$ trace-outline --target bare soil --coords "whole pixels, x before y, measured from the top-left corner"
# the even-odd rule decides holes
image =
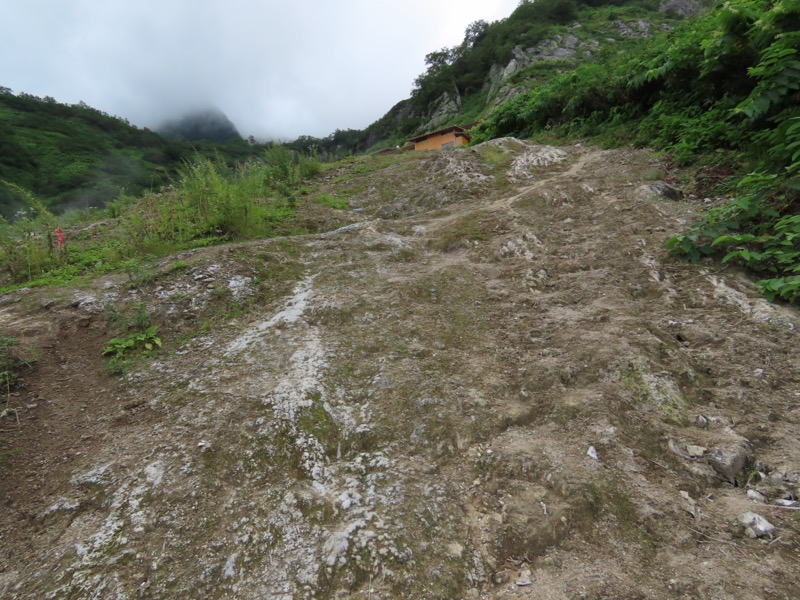
[[[71,287],[20,290],[0,298],[0,335],[19,338],[33,365],[5,398],[0,426],[0,598],[654,598],[796,598],[800,559],[800,513],[791,506],[800,483],[798,309],[764,302],[744,273],[711,262],[689,265],[666,255],[663,240],[690,224],[703,206],[659,193],[668,177],[687,187],[689,179],[646,151],[542,146],[506,138],[469,149],[356,160],[327,173],[312,191],[349,199],[348,225],[327,233],[191,251],[159,261],[133,284],[124,276],[109,276]],[[137,310],[159,326],[163,349],[126,365],[122,376],[108,373],[102,345],[137,319]],[[748,511],[764,517],[775,529],[753,532],[740,519]]]

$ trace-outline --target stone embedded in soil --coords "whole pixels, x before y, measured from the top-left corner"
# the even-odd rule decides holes
[[[660,196],[672,200],[678,200],[682,199],[684,195],[682,191],[674,186],[666,182],[655,182],[645,186]]]
[[[756,490],[751,489],[747,491],[747,498],[754,501],[762,503],[766,502],[765,496]]]
[[[746,512],[740,516],[739,522],[745,526],[745,532],[748,537],[754,538],[770,537],[775,527],[764,518],[757,514],[752,512]]]
[[[700,446],[688,444],[686,448],[687,453],[690,457],[695,458],[700,458],[704,455],[707,450],[707,448]]]
[[[516,586],[521,587],[526,587],[532,585],[531,571],[529,569],[525,569],[521,571],[519,576],[515,583]]]
[[[752,462],[753,456],[753,452],[751,444],[746,440],[742,440],[739,444],[734,447],[722,448],[716,448],[707,455],[707,459],[709,464],[723,480],[735,485],[741,483],[745,483],[741,479],[740,475],[748,463]]]
[[[797,507],[800,503],[797,503],[799,502],[795,500],[783,499],[779,499],[775,501],[775,504],[785,507]]]

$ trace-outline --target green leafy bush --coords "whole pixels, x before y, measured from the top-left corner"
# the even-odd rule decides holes
[[[103,350],[103,355],[111,355],[114,357],[119,358],[135,350],[153,351],[156,347],[161,347],[162,343],[160,338],[156,336],[157,330],[157,326],[150,326],[143,331],[130,333],[124,336],[113,338],[107,341]]]
[[[103,355],[109,357],[107,367],[109,372],[116,375],[123,374],[131,364],[131,355],[138,351],[148,354],[162,346],[161,340],[157,335],[157,326],[149,326],[145,330],[130,333],[123,336],[113,338],[107,341],[103,349]]]
[[[721,206],[706,212],[703,218],[686,232],[672,237],[665,243],[668,249],[693,261],[707,255],[720,256],[723,263],[734,262],[766,277],[757,283],[769,301],[778,298],[792,302],[800,301],[800,215],[794,213],[799,204],[796,192],[785,185],[773,187],[779,176],[760,173],[747,176],[741,180],[739,188],[742,193],[739,197]]]

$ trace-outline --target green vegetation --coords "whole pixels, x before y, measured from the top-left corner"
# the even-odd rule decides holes
[[[320,204],[324,206],[338,210],[346,210],[348,207],[348,203],[346,199],[341,198],[337,198],[328,194],[321,194],[313,199]]]
[[[127,272],[132,284],[140,284],[149,277],[143,265],[149,258],[163,256],[177,250],[306,231],[292,221],[298,209],[297,195],[302,178],[318,173],[321,167],[314,159],[300,156],[280,146],[267,148],[260,158],[230,166],[221,158],[212,159],[197,155],[193,163],[186,163],[168,188],[158,193],[147,193],[141,198],[122,196],[108,206],[105,213],[90,213],[85,222],[63,230],[63,244],[59,245],[55,216],[31,193],[13,184],[5,184],[27,205],[14,222],[0,220],[0,285],[41,285],[65,281],[83,274],[122,270]]]
[[[162,345],[160,338],[156,336],[157,326],[150,326],[143,331],[130,333],[124,336],[110,339],[106,343],[103,350],[103,355],[110,355],[114,358],[118,359],[137,349],[142,349],[147,351],[151,351]]]
[[[548,81],[495,110],[477,132],[477,141],[504,135],[531,136],[584,137],[607,142],[654,146],[670,153],[679,165],[703,163],[723,166],[740,174],[726,189],[737,197],[726,205],[712,210],[692,229],[667,241],[670,249],[693,260],[706,255],[718,255],[726,261],[735,261],[767,276],[759,283],[768,297],[796,301],[800,295],[800,222],[793,216],[797,213],[800,163],[800,4],[795,0],[733,0],[663,34],[636,53],[610,55],[606,64],[585,64]]]
[[[739,185],[742,195],[723,205],[706,212],[702,220],[694,225],[686,232],[668,239],[667,248],[696,262],[704,255],[724,255],[722,262],[734,261],[767,276],[757,282],[766,297],[771,301],[777,298],[792,302],[800,302],[800,215],[793,213],[798,207],[796,178],[776,184],[778,176],[755,173],[741,179]]]
[[[125,373],[130,367],[135,357],[144,357],[151,356],[156,349],[162,347],[162,341],[157,335],[157,326],[151,324],[151,315],[142,301],[134,301],[129,306],[122,310],[114,304],[109,303],[104,306],[105,315],[115,328],[128,332],[119,335],[107,341],[104,346],[102,354],[108,357],[107,368],[109,373],[117,375]]]
[[[0,88],[0,178],[26,189],[37,196],[53,212],[101,207],[112,201],[122,192],[134,196],[166,186],[184,163],[198,154],[213,158],[221,156],[229,166],[261,155],[268,146],[233,138],[225,143],[170,141],[147,129],[140,129],[119,118],[106,114],[83,103],[72,105],[62,104],[49,97],[41,98],[25,93],[14,94],[7,88]],[[17,211],[26,208],[18,195],[0,185],[0,215],[11,220]]]

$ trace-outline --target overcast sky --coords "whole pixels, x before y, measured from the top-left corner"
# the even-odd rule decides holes
[[[424,57],[428,52],[460,43],[467,25],[480,19],[491,22],[509,16],[520,0],[0,0],[0,86],[67,103],[81,102],[150,128],[194,108],[217,106],[225,112],[244,136],[289,140],[304,134],[322,137],[338,129],[362,129],[385,114],[395,103],[409,96],[415,78],[425,70]]]

